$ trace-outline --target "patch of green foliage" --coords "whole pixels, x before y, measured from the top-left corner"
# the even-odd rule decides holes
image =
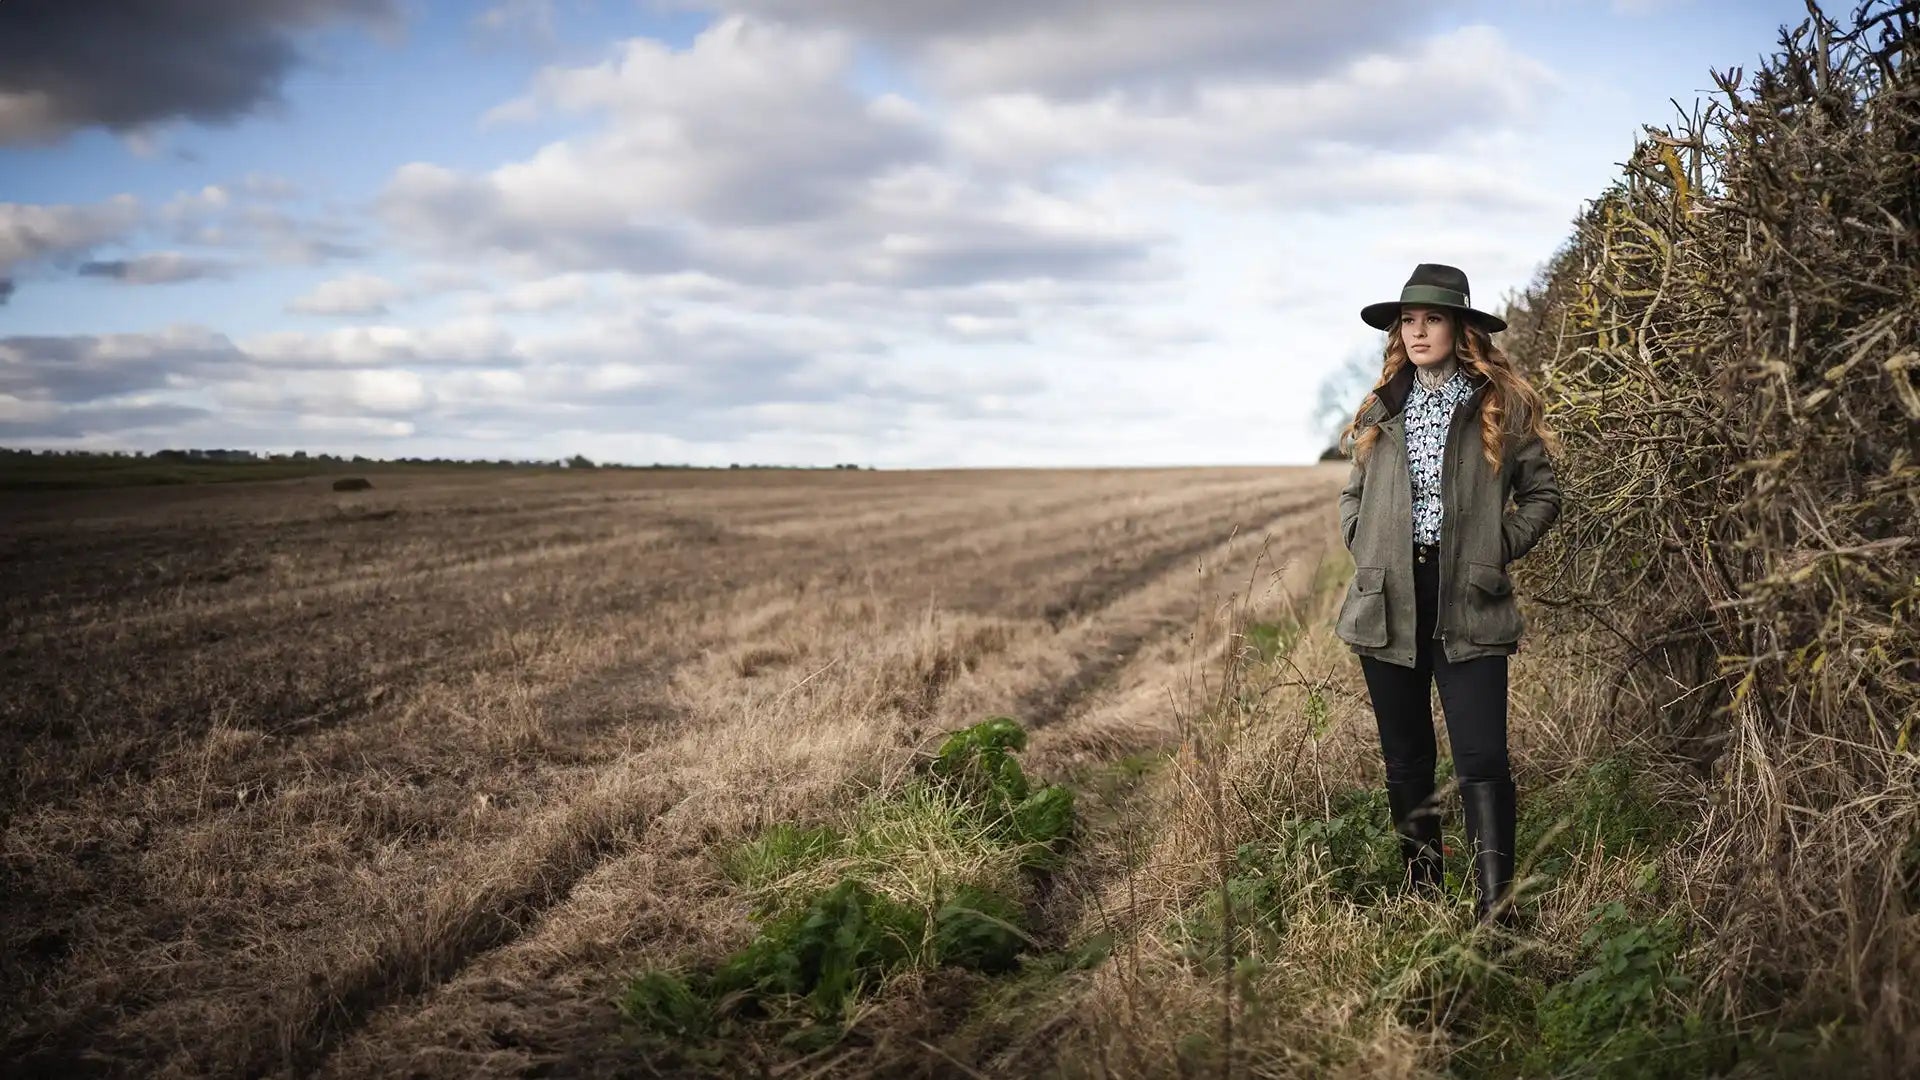
[[[1391,827],[1384,787],[1372,786],[1335,792],[1327,815],[1294,811],[1284,813],[1258,842],[1243,843],[1237,851],[1235,875],[1226,888],[1258,908],[1266,896],[1300,891],[1299,881],[1316,878],[1330,898],[1375,905],[1399,888],[1404,874],[1397,837]],[[1520,800],[1517,846],[1522,853],[1537,854],[1525,870],[1556,880],[1597,841],[1609,856],[1640,860],[1677,836],[1682,825],[1676,813],[1653,800],[1627,760],[1606,759],[1581,772],[1542,786]],[[1463,821],[1456,805],[1448,815],[1448,876],[1464,890],[1470,889],[1471,868]],[[1297,882],[1283,888],[1264,879],[1277,875]],[[1644,887],[1654,866],[1649,860],[1642,871]],[[1451,773],[1450,759],[1439,761],[1440,773]],[[1202,903],[1212,912],[1220,904],[1217,898]],[[1202,913],[1201,923],[1215,917]]]
[[[1181,958],[1190,966],[1215,976],[1224,971],[1230,957],[1246,957],[1277,946],[1286,926],[1289,895],[1277,879],[1266,872],[1265,852],[1254,844],[1242,844],[1237,850],[1233,871],[1223,885],[1209,889],[1193,908],[1176,918],[1170,938],[1179,945]]]
[[[1311,737],[1317,740],[1325,737],[1332,727],[1333,717],[1327,696],[1320,687],[1309,687],[1303,707],[1303,711]]]
[[[1578,1072],[1583,1075],[1630,1077],[1698,1077],[1728,1065],[1729,1037],[1686,1001],[1695,984],[1679,962],[1683,936],[1674,921],[1664,917],[1645,922],[1634,919],[1617,900],[1591,910],[1593,922],[1581,938],[1586,966],[1569,980],[1552,986],[1541,996],[1535,1013],[1538,1035],[1521,1071]]]
[[[1013,718],[996,716],[950,735],[927,770],[936,783],[947,785],[979,810],[992,835],[1019,848],[1022,864],[1037,869],[1052,867],[1060,854],[1056,842],[1068,837],[1074,825],[1074,798],[1071,790],[1061,785],[1031,786],[1014,754],[1026,747],[1027,734]]]
[[[1517,847],[1523,853],[1535,851],[1551,832],[1552,839],[1528,870],[1558,881],[1581,853],[1597,843],[1608,855],[1626,858],[1661,848],[1679,836],[1684,824],[1673,804],[1662,804],[1649,789],[1642,772],[1628,759],[1616,757],[1600,760],[1584,770],[1529,791],[1520,802]]]
[[[1505,1077],[1681,1078],[1714,1075],[1732,1066],[1743,1046],[1731,1027],[1698,999],[1696,983],[1683,962],[1684,933],[1672,916],[1640,917],[1616,900],[1593,908],[1571,974],[1551,963],[1507,964],[1491,962],[1474,944],[1431,935],[1394,959],[1404,963],[1409,983],[1396,988],[1405,1017],[1416,1022],[1445,1022],[1461,1040],[1450,1065],[1463,1075]]]
[[[952,734],[915,777],[894,790],[870,796],[850,813],[850,827],[776,825],[732,851],[725,860],[729,876],[759,898],[760,929],[750,943],[708,970],[648,970],[630,981],[618,1007],[644,1033],[684,1040],[711,1037],[738,1021],[774,1019],[794,1023],[786,1041],[797,1046],[836,1039],[861,1002],[902,971],[952,966],[993,974],[1015,971],[1032,946],[1023,903],[1000,886],[1032,878],[1051,867],[1075,829],[1074,793],[1062,785],[1032,785],[1014,755],[1026,745],[1026,732],[1009,717],[994,717]]]
[[[1288,812],[1261,841],[1241,843],[1236,849],[1232,872],[1223,884],[1208,890],[1193,909],[1178,918],[1172,932],[1187,962],[1210,972],[1221,972],[1227,956],[1254,957],[1275,948],[1286,930],[1291,906],[1307,900],[1308,881],[1315,881],[1331,897],[1357,903],[1376,903],[1401,880],[1398,841],[1387,819],[1384,790],[1352,789],[1337,794],[1329,818]]]
[[[1275,622],[1249,622],[1242,633],[1243,638],[1252,649],[1260,662],[1270,663],[1280,656],[1289,654],[1305,629],[1302,625],[1290,619]]]
[[[777,823],[755,838],[739,846],[726,859],[726,872],[732,880],[752,890],[765,889],[826,859],[844,842],[844,836],[828,826],[803,827],[789,823]]]
[[[1232,973],[1246,1008],[1257,1011],[1263,984],[1292,978],[1285,959],[1286,935],[1312,904],[1361,904],[1378,935],[1366,949],[1376,966],[1372,1007],[1391,1009],[1404,1023],[1444,1026],[1459,1039],[1451,1066],[1463,1076],[1699,1076],[1728,1067],[1740,1051],[1731,1027],[1705,1004],[1684,961],[1682,924],[1672,916],[1637,917],[1621,901],[1596,908],[1578,956],[1561,962],[1508,963],[1491,956],[1468,920],[1435,923],[1430,908],[1381,902],[1400,888],[1404,870],[1382,787],[1337,792],[1326,815],[1291,811],[1237,849],[1228,880],[1208,890],[1171,928],[1185,962],[1214,977]],[[1611,760],[1542,786],[1523,802],[1520,850],[1545,839],[1540,858],[1564,871],[1597,842],[1608,858],[1630,859],[1650,870],[1658,863],[1648,855],[1678,835],[1679,822],[1649,797],[1627,761]],[[1449,867],[1463,899],[1470,891],[1463,841]],[[1206,1058],[1208,1038],[1199,1032],[1182,1047],[1182,1060]],[[1652,899],[1644,871],[1638,903]]]
[[[1595,907],[1572,967],[1542,957],[1522,965],[1490,960],[1477,940],[1439,932],[1401,935],[1383,957],[1380,985],[1410,1023],[1445,1022],[1462,1040],[1451,1064],[1466,1076],[1701,1076],[1729,1066],[1738,1052],[1732,1028],[1705,1005],[1683,960],[1684,933],[1674,915],[1636,916],[1627,903],[1648,903],[1657,891],[1657,851],[1680,836],[1683,825],[1676,812],[1658,802],[1634,761],[1611,757],[1535,788],[1520,800],[1517,848],[1527,859],[1520,876],[1539,875],[1549,890],[1598,846],[1603,858],[1637,863],[1639,894]],[[1471,889],[1463,835],[1448,868],[1465,892]]]
[[[1376,902],[1399,882],[1403,873],[1396,835],[1391,828],[1384,787],[1343,790],[1333,798],[1330,817],[1290,814],[1281,821],[1270,858],[1316,867],[1333,894],[1358,902]]]
[[[754,940],[718,967],[709,989],[721,995],[742,995],[755,1000],[800,999],[819,1020],[834,1020],[863,992],[908,963],[922,949],[926,935],[926,912],[873,893],[859,881],[844,880],[803,908],[768,922]]]
[[[1020,906],[1004,896],[963,884],[942,905],[935,914],[934,957],[939,964],[956,966],[992,973],[1012,971],[1031,938],[1020,928],[1025,914]]]
[[[1451,917],[1437,919],[1431,904],[1380,902],[1399,890],[1404,873],[1382,786],[1336,792],[1326,813],[1304,807],[1263,814],[1257,837],[1237,846],[1224,883],[1215,882],[1174,921],[1168,935],[1187,967],[1209,979],[1232,979],[1242,1031],[1255,1032],[1268,1014],[1297,1018],[1299,1001],[1323,985],[1289,953],[1289,934],[1319,932],[1330,922],[1328,905],[1346,905],[1365,920],[1342,961],[1372,988],[1348,1031],[1363,1030],[1386,1018],[1419,1029],[1439,1029],[1453,1048],[1448,1075],[1500,1077],[1687,1077],[1715,1075],[1765,1062],[1780,1076],[1802,1062],[1807,1075],[1840,1075],[1857,1056],[1845,1032],[1822,1028],[1744,1030],[1719,1010],[1691,967],[1685,917],[1660,900],[1659,851],[1684,835],[1683,803],[1663,804],[1648,781],[1651,767],[1629,758],[1610,758],[1534,786],[1521,794],[1518,843],[1522,875],[1541,875],[1549,890],[1597,857],[1611,865],[1601,877],[1636,882],[1619,899],[1592,908],[1576,950],[1555,952],[1473,924],[1471,871],[1458,801],[1448,810],[1449,880],[1455,884]],[[1202,1072],[1222,1064],[1216,1036],[1198,1028],[1178,1038],[1174,1051],[1182,1068]],[[1354,1064],[1335,1046],[1324,1063],[1327,1070]],[[1296,1040],[1287,1049],[1310,1059],[1315,1049]]]
[[[965,1015],[942,1041],[942,1048],[951,1051],[958,1060],[978,1060],[977,1053],[983,1047],[1003,1047],[1046,1036],[1047,1032],[1057,1030],[1066,977],[1099,967],[1110,958],[1116,940],[1111,932],[1097,932],[1060,950],[1029,950],[1017,956],[1016,969],[982,986]]]

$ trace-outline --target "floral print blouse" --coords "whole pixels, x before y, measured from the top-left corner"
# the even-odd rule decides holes
[[[1412,486],[1414,541],[1423,544],[1438,544],[1442,518],[1441,477],[1444,454],[1451,418],[1456,407],[1470,395],[1473,385],[1462,368],[1456,367],[1453,373],[1438,389],[1428,390],[1416,376],[1405,406],[1405,431]]]

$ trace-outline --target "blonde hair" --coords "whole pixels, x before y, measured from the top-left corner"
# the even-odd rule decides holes
[[[1497,475],[1503,458],[1503,433],[1510,428],[1516,437],[1538,435],[1552,454],[1560,451],[1558,436],[1544,423],[1544,402],[1540,395],[1484,330],[1464,319],[1454,309],[1440,308],[1456,330],[1455,358],[1460,367],[1470,374],[1493,380],[1479,411],[1482,454]],[[1396,323],[1388,333],[1381,376],[1339,436],[1340,444],[1353,437],[1352,457],[1359,462],[1369,457],[1380,432],[1377,424],[1359,426],[1366,412],[1378,398],[1379,392],[1411,362]]]

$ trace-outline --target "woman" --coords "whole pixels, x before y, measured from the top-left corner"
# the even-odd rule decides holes
[[[1341,527],[1356,568],[1335,631],[1359,656],[1380,733],[1390,809],[1413,889],[1443,891],[1439,809],[1429,803],[1435,790],[1436,746],[1428,685],[1438,684],[1474,857],[1478,917],[1512,925],[1508,895],[1514,867],[1515,796],[1507,748],[1508,656],[1517,651],[1525,625],[1505,566],[1533,548],[1558,517],[1561,497],[1548,456],[1541,398],[1490,339],[1505,320],[1472,308],[1466,274],[1450,265],[1419,264],[1397,300],[1370,304],[1360,312],[1365,323],[1388,333],[1381,379],[1341,436],[1354,436],[1350,480],[1340,496]]]

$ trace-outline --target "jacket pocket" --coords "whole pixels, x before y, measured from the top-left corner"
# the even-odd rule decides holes
[[[1508,575],[1501,567],[1481,562],[1469,562],[1467,566],[1468,588],[1467,603],[1468,622],[1466,629],[1469,640],[1477,644],[1497,645],[1517,642],[1525,627]]]
[[[1356,566],[1351,584],[1336,621],[1335,636],[1351,644],[1366,647],[1380,647],[1386,645],[1389,638],[1385,595],[1383,589],[1385,568],[1376,566]]]

